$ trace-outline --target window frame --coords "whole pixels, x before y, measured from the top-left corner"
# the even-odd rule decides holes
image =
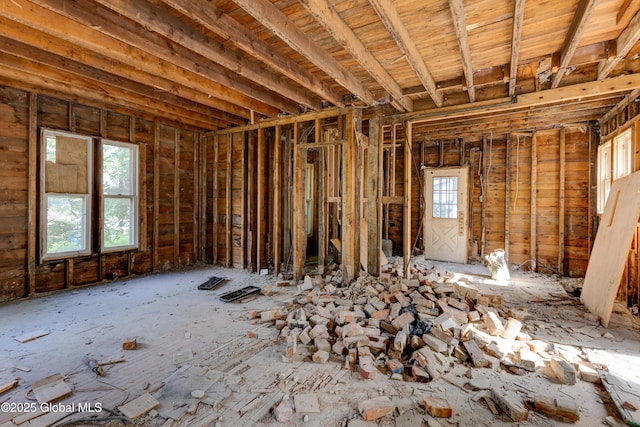
[[[613,158],[612,181],[632,173],[633,170],[632,165],[632,135],[632,129],[629,128],[613,138],[612,156]]]
[[[130,250],[139,248],[140,242],[140,210],[139,201],[140,197],[139,170],[140,166],[139,155],[139,145],[128,142],[124,142],[106,139],[101,139],[99,144],[100,158],[100,167],[99,176],[96,176],[100,183],[99,194],[99,208],[100,212],[99,219],[101,225],[99,239],[101,253],[109,253]],[[131,161],[130,168],[132,195],[109,195],[105,194],[104,181],[104,146],[107,145],[131,149]],[[105,225],[106,221],[104,209],[105,203],[105,199],[131,199],[131,227],[130,234],[134,242],[129,245],[106,247],[105,242]]]
[[[93,228],[92,217],[93,189],[93,137],[70,132],[45,128],[41,128],[40,137],[40,171],[39,175],[40,187],[39,192],[40,210],[40,249],[39,254],[42,261],[71,258],[90,254],[92,250],[92,232]],[[47,174],[47,139],[50,137],[60,137],[58,136],[77,139],[86,141],[87,147],[87,193],[74,193],[48,192],[46,182]],[[84,248],[80,250],[73,250],[61,252],[48,252],[47,248],[49,233],[48,234],[49,202],[49,196],[54,197],[69,197],[74,196],[83,198],[83,232]]]
[[[597,147],[597,213],[602,215],[609,193],[610,193],[612,180],[611,178],[612,174],[612,140],[608,140]]]

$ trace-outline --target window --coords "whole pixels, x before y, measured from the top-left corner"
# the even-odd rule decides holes
[[[138,187],[137,171],[138,167],[138,151],[137,146],[130,144],[104,140],[102,144],[102,167],[103,171],[102,186],[102,212],[103,220],[102,247],[108,250],[132,248],[137,246],[138,229],[137,225]]]
[[[631,173],[632,172],[631,161],[632,155],[631,142],[631,128],[614,138],[614,153],[613,178],[614,180]]]
[[[42,135],[42,157],[44,164],[41,177],[42,199],[42,258],[73,256],[90,253],[91,207],[91,152],[92,138],[49,130],[43,130]]]
[[[458,178],[454,176],[452,177],[433,177],[433,210],[432,214],[433,218],[455,219],[458,216],[457,207]]]
[[[609,141],[598,146],[597,159],[598,164],[597,175],[597,209],[598,213],[603,213],[604,209],[611,187],[611,142]]]
[[[134,144],[103,140],[98,146],[102,151],[95,173],[92,168],[94,144],[93,138],[66,132],[42,129],[41,221],[42,236],[41,255],[42,260],[65,258],[89,254],[99,250],[108,251],[122,250],[138,247],[138,147]],[[101,188],[97,186],[96,173],[102,173]],[[101,229],[102,235],[94,238],[91,231]],[[95,186],[100,196],[95,198],[92,190]],[[91,219],[96,218],[100,226],[94,227]],[[92,247],[92,242],[100,242],[100,248]],[[91,214],[98,211],[99,215]]]

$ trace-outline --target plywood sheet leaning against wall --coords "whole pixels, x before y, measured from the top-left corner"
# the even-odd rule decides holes
[[[597,233],[587,270],[580,301],[592,312],[600,316],[602,325],[607,327],[610,320],[613,305],[626,260],[629,249],[640,213],[640,171],[614,181]]]

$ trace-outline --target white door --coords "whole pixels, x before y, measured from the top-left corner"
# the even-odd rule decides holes
[[[468,202],[467,197],[468,167],[457,167],[453,168],[428,168],[424,170],[424,192],[425,196],[424,241],[425,258],[437,260],[463,263],[467,263],[468,217]]]

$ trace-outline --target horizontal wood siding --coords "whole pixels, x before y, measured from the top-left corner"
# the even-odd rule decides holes
[[[197,248],[201,243],[196,220],[199,192],[197,181],[199,131],[193,128],[185,129],[160,122],[159,152],[154,153],[154,135],[156,125],[154,121],[42,95],[37,95],[36,109],[29,110],[29,93],[0,85],[0,154],[4,165],[0,170],[0,250],[4,254],[0,259],[0,302],[28,296],[29,251],[38,252],[29,246],[28,231],[29,215],[34,215],[36,225],[41,217],[34,205],[30,213],[29,194],[30,183],[36,186],[40,167],[33,174],[34,183],[29,182],[29,155],[33,154],[39,159],[40,153],[29,153],[29,123],[31,118],[36,125],[36,133],[43,127],[124,142],[133,142],[139,146],[140,175],[139,183],[140,217],[140,249],[99,254],[97,250],[97,193],[93,207],[94,243],[95,253],[70,259],[41,262],[37,258],[32,266],[34,281],[32,285],[35,292],[48,292],[135,275],[153,272],[153,248],[158,247],[158,269],[165,270],[200,262]],[[156,193],[154,171],[157,162],[160,185]],[[41,229],[37,224],[34,242],[39,248]],[[159,221],[159,233],[154,235],[154,218],[157,214]]]
[[[0,170],[0,250],[2,254],[0,258],[0,301],[17,298],[25,295],[25,286],[27,282],[28,236],[28,210],[29,158],[28,147],[29,125],[29,96],[24,92],[0,86],[0,156],[3,160],[3,166]]]

